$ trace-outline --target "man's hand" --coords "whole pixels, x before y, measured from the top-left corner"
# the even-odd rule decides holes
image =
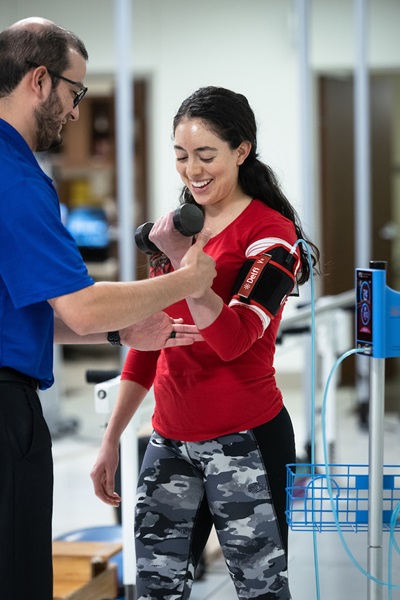
[[[173,319],[163,312],[159,312],[138,323],[120,331],[121,342],[126,345],[139,350],[146,351],[151,351],[185,345],[190,345],[195,342],[204,340],[195,325],[188,325],[183,323],[183,319]]]
[[[211,231],[204,227],[198,235],[196,243],[190,247],[181,261],[180,266],[182,268],[189,268],[194,271],[194,280],[197,287],[197,291],[191,293],[189,297],[196,298],[200,298],[211,286],[216,274],[215,261],[202,250],[211,237]]]

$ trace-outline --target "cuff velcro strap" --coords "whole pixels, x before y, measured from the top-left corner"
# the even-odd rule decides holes
[[[295,284],[295,277],[292,272],[295,262],[295,258],[286,250],[281,247],[273,249],[271,252],[261,254],[256,257],[245,262],[239,274],[233,290],[233,298],[245,304],[249,305],[253,304],[264,309],[266,313],[272,317],[276,315],[285,299],[291,292]]]

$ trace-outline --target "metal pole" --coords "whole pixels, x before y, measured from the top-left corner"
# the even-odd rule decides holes
[[[384,422],[384,391],[385,369],[385,359],[371,358],[370,387],[371,387],[370,404],[369,456],[369,513],[368,536],[368,573],[381,582],[383,571],[382,565],[383,517],[383,482],[384,446],[383,442]],[[382,600],[383,586],[368,578],[368,600]]]
[[[117,186],[119,225],[119,253],[120,279],[124,281],[133,280],[135,271],[133,235],[134,179],[134,121],[133,78],[130,63],[130,47],[132,39],[131,22],[131,0],[116,0],[115,6],[117,59],[116,80],[116,137],[117,159]]]
[[[367,267],[371,253],[371,233],[370,162],[369,85],[369,77],[367,60],[368,54],[368,0],[355,0],[356,67],[355,72],[354,88],[355,98],[354,107],[355,141],[355,263],[359,268]]]
[[[356,51],[356,60],[354,82],[354,122],[355,152],[355,213],[354,217],[355,227],[355,263],[359,268],[367,267],[371,252],[371,203],[370,180],[370,162],[369,77],[367,60],[368,56],[368,0],[354,0]],[[356,386],[360,412],[360,425],[366,425],[365,418],[366,408],[368,404],[369,390],[368,375],[369,371],[367,363],[368,357],[356,355]]]
[[[140,421],[140,416],[138,411],[128,425],[122,435],[120,448],[121,462],[121,481],[122,515],[123,551],[123,578],[125,589],[124,600],[136,600],[136,557],[134,541],[134,511],[136,503],[136,485],[138,478],[138,466],[139,462],[138,451],[138,432]]]
[[[325,382],[329,377],[332,365],[336,362],[335,349],[335,322],[334,315],[331,314],[323,319],[317,326],[317,345],[319,353],[320,361],[321,380]],[[335,457],[335,449],[337,422],[337,379],[337,370],[331,377],[331,383],[326,398],[326,436],[328,447],[328,458],[330,463],[334,463]]]
[[[314,197],[314,175],[313,146],[312,89],[312,79],[310,66],[309,47],[309,42],[310,34],[309,30],[310,14],[310,4],[309,0],[298,0],[296,3],[297,10],[298,32],[299,85],[300,93],[299,97],[301,116],[300,120],[301,134],[300,138],[301,144],[301,161],[303,216],[303,221],[308,232],[311,237],[315,238]]]
[[[116,50],[116,129],[118,200],[119,232],[119,253],[120,279],[124,281],[133,280],[135,271],[133,243],[134,169],[133,143],[134,137],[133,125],[134,121],[133,88],[133,81],[130,58],[131,54],[130,49],[132,38],[131,26],[132,22],[131,10],[132,0],[115,0]],[[132,476],[132,469],[137,469],[137,450],[134,445],[137,441],[131,433],[133,425],[129,427],[121,446],[121,481],[123,501],[122,506],[123,560],[123,575],[126,600],[134,600],[136,595],[135,591],[136,575],[136,561],[133,536],[134,526],[134,501],[136,481]],[[121,352],[121,362],[126,353]]]
[[[309,0],[298,0],[294,3],[297,14],[299,85],[300,118],[301,130],[300,140],[301,162],[303,214],[303,222],[310,237],[315,240],[314,205],[314,186],[313,151],[312,142],[313,138],[312,127],[312,100],[311,91],[312,87],[309,54],[309,37],[310,5]],[[306,452],[311,463],[315,455],[311,446],[313,422],[310,423],[312,388],[312,358],[314,354],[312,344],[311,336],[308,332],[304,337],[303,345],[305,361],[303,383],[303,389],[305,401],[306,445]],[[306,284],[302,289],[302,303],[311,303],[311,291],[310,284]]]

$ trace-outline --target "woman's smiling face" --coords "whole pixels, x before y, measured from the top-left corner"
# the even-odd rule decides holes
[[[174,147],[176,155],[176,168],[184,184],[189,190],[198,204],[205,206],[214,205],[221,202],[225,205],[240,191],[238,180],[239,167],[247,157],[250,145],[246,141],[233,151],[228,144],[220,138],[200,119],[188,119],[184,118],[175,129],[175,136]]]

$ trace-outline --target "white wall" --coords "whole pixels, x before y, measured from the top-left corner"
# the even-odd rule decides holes
[[[246,95],[255,112],[259,128],[259,151],[261,156],[276,172],[285,191],[301,215],[302,211],[299,91],[296,35],[295,0],[142,0],[134,0],[133,4],[132,47],[126,51],[130,56],[134,73],[147,76],[151,84],[151,100],[149,108],[150,136],[150,179],[151,219],[176,206],[180,183],[175,171],[171,139],[172,119],[181,101],[197,88],[204,85],[219,85],[231,88]],[[85,42],[89,51],[88,78],[115,72],[114,2],[110,0],[0,0],[0,29],[21,18],[36,15],[51,19],[76,32]],[[349,71],[353,67],[355,52],[353,0],[314,0],[311,5],[311,62],[315,73]],[[369,31],[370,52],[369,61],[372,69],[400,71],[400,37],[397,30],[400,20],[400,0],[370,0]],[[292,371],[295,364],[301,368],[303,358],[297,339],[278,351],[277,366],[280,372]]]
[[[134,73],[147,75],[151,79],[152,98],[149,110],[151,126],[150,185],[153,217],[175,206],[180,183],[175,173],[171,139],[171,124],[174,113],[182,100],[198,87],[211,84],[229,87],[246,95],[255,111],[259,127],[259,149],[261,156],[276,172],[287,194],[301,214],[301,168],[297,62],[296,45],[295,0],[201,0],[135,0],[133,4],[132,45],[130,52]],[[84,39],[90,55],[88,75],[111,73],[115,70],[114,2],[110,0],[68,0],[1,0],[0,29],[14,21],[34,14],[52,19],[74,31]],[[316,71],[351,69],[354,57],[353,0],[314,0],[311,4],[311,61]],[[375,68],[400,68],[400,45],[398,31],[400,20],[400,0],[370,0],[370,63]]]

